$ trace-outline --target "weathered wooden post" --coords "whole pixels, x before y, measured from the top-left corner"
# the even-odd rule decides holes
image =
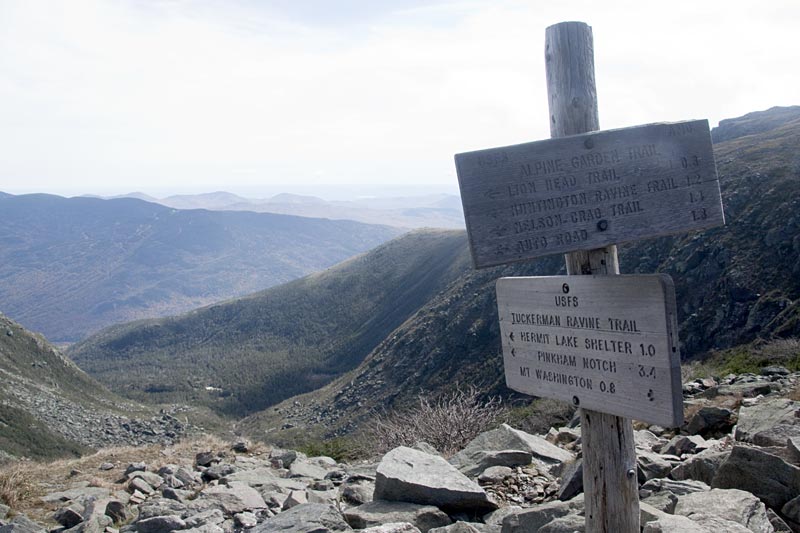
[[[581,22],[566,22],[546,29],[546,56],[551,135],[548,140],[458,154],[455,159],[473,261],[476,269],[565,252],[568,276],[500,278],[496,287],[506,382],[511,389],[532,395],[569,401],[581,408],[586,533],[639,533],[637,468],[631,419],[677,428],[683,421],[677,317],[674,284],[666,274],[619,275],[616,243],[713,227],[725,224],[708,123],[702,120],[647,125],[599,132],[591,27]]]
[[[586,523],[586,533],[638,533],[640,529],[639,504],[636,459],[632,423],[630,419],[581,408],[581,425]],[[554,138],[600,130],[595,79],[593,37],[591,27],[582,22],[564,22],[546,28],[545,54],[551,137]],[[616,275],[620,274],[616,244],[604,248],[566,253],[565,258],[568,275]]]

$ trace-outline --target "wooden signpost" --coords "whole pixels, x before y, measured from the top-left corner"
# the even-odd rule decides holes
[[[722,225],[724,218],[707,121],[649,125],[613,131],[599,131],[591,28],[582,22],[566,22],[547,28],[545,47],[551,140],[456,155],[456,165],[474,263],[477,269],[566,251],[567,276],[544,278],[504,278],[498,281],[498,301],[506,376],[510,388],[531,394],[567,400],[580,406],[586,526],[586,533],[636,533],[640,532],[636,459],[631,418],[677,427],[682,421],[679,355],[674,291],[667,275],[619,276],[616,243]]]

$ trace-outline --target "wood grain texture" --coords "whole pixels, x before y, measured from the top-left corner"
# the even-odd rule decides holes
[[[632,425],[629,419],[581,408],[582,448],[584,465],[583,474],[585,501],[585,533],[640,533],[640,523],[635,451]],[[546,28],[545,53],[552,136],[576,134],[599,129],[593,55],[593,37],[591,29],[587,24],[579,22],[565,22]],[[569,274],[619,275],[616,244],[605,243],[603,248],[587,250],[566,255],[566,263]]]
[[[678,427],[684,422],[680,378],[680,358],[677,343],[674,285],[668,274],[650,275],[600,276],[561,276],[501,278],[497,283],[497,297],[507,386],[514,390],[535,396],[563,400],[582,407],[669,427]]]
[[[653,124],[617,130],[609,130],[455,155],[466,223],[475,264],[479,268],[542,256],[712,227],[725,224],[708,122],[704,119],[668,124]],[[589,109],[575,113],[582,124],[588,123]]]

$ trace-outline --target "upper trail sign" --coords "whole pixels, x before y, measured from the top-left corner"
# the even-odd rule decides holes
[[[707,120],[654,124],[622,129],[600,131],[511,146],[458,154],[455,158],[467,228],[475,267],[482,268],[558,253],[598,248],[611,244],[711,227],[724,224],[720,191]]]

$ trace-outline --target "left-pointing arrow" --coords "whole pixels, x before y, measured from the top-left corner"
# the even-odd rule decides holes
[[[514,339],[514,334],[512,331],[509,335],[509,338],[513,343]]]

